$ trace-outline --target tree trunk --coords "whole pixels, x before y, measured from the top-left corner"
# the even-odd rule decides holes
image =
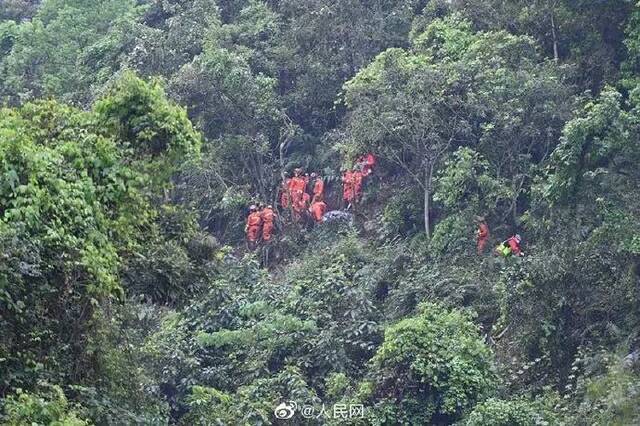
[[[557,63],[559,59],[558,46],[558,45],[555,22],[554,16],[554,12],[552,10],[551,15],[551,25],[553,42],[554,60]]]
[[[424,219],[425,231],[428,241],[431,237],[430,224],[430,202],[432,187],[433,168],[434,166],[432,161],[427,161],[427,164],[425,170],[424,200]]]

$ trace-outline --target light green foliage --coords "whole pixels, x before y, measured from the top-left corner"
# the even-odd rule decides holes
[[[184,313],[171,317],[146,345],[164,382],[171,383],[186,399],[190,392],[189,383],[211,387],[229,394],[234,402],[233,406],[219,405],[211,413],[238,415],[237,407],[246,407],[239,412],[248,419],[271,418],[273,410],[281,401],[294,400],[301,404],[305,401],[318,404],[316,393],[325,386],[325,377],[336,372],[358,376],[364,373],[363,359],[370,358],[380,337],[376,311],[370,299],[366,271],[358,272],[370,256],[356,240],[348,239],[337,244],[331,242],[325,250],[331,254],[325,257],[319,253],[307,256],[308,261],[289,271],[283,280],[276,282],[262,275],[250,259],[224,272],[224,278],[216,281],[205,298],[192,304]],[[196,408],[198,413],[207,412],[208,407]],[[209,420],[215,414],[202,414]],[[291,375],[291,383],[283,379]],[[196,414],[188,418],[195,422]]]
[[[256,0],[250,0],[242,9],[235,20],[222,26],[219,31],[214,31],[210,34],[211,42],[227,49],[236,51],[248,60],[253,72],[260,73],[270,76],[277,76],[279,61],[283,60],[288,53],[285,47],[281,45],[284,26],[281,16],[267,3]]]
[[[419,27],[413,28],[412,43],[415,48],[425,52],[430,55],[433,60],[442,61],[454,61],[459,59],[474,41],[473,30],[470,22],[463,19],[459,16],[453,15],[443,20],[436,20],[425,29]]]
[[[438,0],[429,3],[422,16],[416,20],[423,26],[434,17],[455,13],[459,14],[473,23],[474,27],[482,30],[491,29],[503,29],[517,35],[527,35],[535,39],[545,57],[552,59],[557,56],[559,63],[568,63],[576,66],[575,81],[582,89],[599,90],[605,81],[614,81],[618,75],[618,67],[625,56],[623,43],[625,26],[634,7],[634,1],[619,0],[599,2],[587,0],[539,0],[535,1],[519,0],[514,1],[492,0],[464,0],[453,2]],[[590,71],[581,73],[578,69]]]
[[[539,402],[526,400],[528,399],[505,400],[495,399],[491,398],[475,406],[472,412],[465,419],[462,424],[466,426],[537,426],[557,424],[558,420],[549,409]]]
[[[137,21],[133,27],[135,37],[135,45],[129,47],[122,61],[126,68],[130,68],[145,76],[163,76],[170,77],[184,65],[189,63],[194,57],[202,52],[205,41],[209,33],[218,29],[220,25],[220,13],[217,2],[213,0],[178,0],[157,2],[145,1],[147,6],[141,20]]]
[[[155,181],[166,182],[170,176],[185,164],[185,160],[197,159],[202,141],[200,134],[194,129],[184,109],[174,104],[166,98],[162,86],[156,81],[145,83],[131,73],[126,73],[110,90],[109,94],[95,104],[94,108],[100,123],[113,132],[125,143],[124,148],[133,150],[135,158],[145,160],[144,166]]]
[[[303,419],[299,410],[291,424],[424,425],[638,424],[638,282],[640,245],[638,40],[639,8],[630,0],[409,0],[42,0],[0,0],[0,105],[0,184],[0,402],[3,424],[151,424],[156,425],[279,424],[273,409],[286,400],[331,412],[333,403],[366,405],[365,419]],[[254,252],[245,251],[243,229],[247,205],[256,201],[274,203],[282,175],[298,165],[325,176],[329,209],[340,208],[340,166],[351,167],[364,152],[373,152],[379,160],[367,182],[363,201],[350,211],[352,219],[305,228],[290,224],[281,211],[273,243]],[[502,259],[487,252],[514,232],[523,235],[524,258]],[[475,215],[486,216],[491,232],[488,251],[477,255]],[[632,358],[610,355],[619,348]]]
[[[599,99],[587,103],[580,115],[566,125],[561,143],[554,152],[549,167],[549,177],[543,188],[543,196],[553,203],[569,203],[584,219],[583,224],[591,230],[590,240],[595,244],[600,244],[604,241],[612,241],[612,248],[637,254],[640,247],[640,225],[636,213],[640,208],[633,192],[640,180],[636,165],[640,159],[640,150],[637,143],[638,133],[639,96],[637,90],[633,92],[628,106],[624,104],[619,93],[610,88],[602,92]]]
[[[128,280],[140,273],[136,260],[154,254],[154,263],[166,260],[159,248],[172,247],[187,264],[200,245],[194,241],[193,218],[180,207],[157,204],[163,189],[172,187],[166,182],[177,169],[177,155],[183,163],[197,156],[200,140],[182,110],[171,105],[160,91],[130,76],[101,101],[95,112],[84,112],[49,101],[30,103],[18,109],[3,109],[0,121],[0,174],[4,177],[0,186],[0,243],[5,261],[0,269],[0,325],[4,331],[0,340],[0,381],[3,389],[33,388],[40,378],[55,379],[77,386],[94,419],[134,418],[159,419],[165,415],[161,404],[149,399],[151,393],[141,388],[147,379],[144,370],[127,364],[140,355],[135,351],[124,358],[120,340],[125,338],[116,325],[119,317],[105,313],[114,296],[123,301],[125,295],[154,294]],[[139,115],[135,130],[122,131],[116,120],[119,101],[133,98],[140,100],[134,107]],[[182,279],[194,287],[207,280],[189,266]],[[167,144],[156,148],[152,156],[137,144],[153,143],[159,140]],[[174,255],[168,274],[177,273],[178,256]],[[163,174],[149,175],[160,164],[164,165]],[[188,292],[189,288],[182,282],[176,293]],[[154,282],[156,292],[163,291],[162,282]],[[102,393],[99,399],[91,396],[94,392]],[[103,382],[93,380],[102,374]],[[46,329],[46,324],[57,324],[52,328]],[[194,254],[202,259],[213,257]]]
[[[433,214],[430,203],[436,174],[452,151],[463,144],[469,144],[487,161],[492,169],[501,171],[494,178],[503,188],[500,192],[502,197],[510,194],[510,209],[515,213],[519,208],[517,200],[528,184],[532,159],[543,159],[554,140],[554,132],[542,131],[547,126],[558,128],[566,111],[566,100],[562,97],[566,90],[560,81],[556,71],[538,59],[534,42],[528,37],[511,35],[505,32],[472,32],[469,24],[458,19],[443,19],[432,22],[424,32],[413,35],[417,44],[413,50],[390,49],[380,55],[345,85],[345,102],[352,112],[347,123],[348,138],[340,148],[346,154],[371,150],[405,171],[407,182],[423,190],[424,217],[426,222]],[[428,235],[431,226],[425,226]],[[465,34],[463,41],[459,33]]]
[[[0,172],[4,177],[0,201],[3,207],[3,230],[13,227],[38,243],[41,250],[58,258],[58,267],[84,275],[88,281],[85,285],[88,293],[96,295],[114,293],[121,290],[117,281],[118,255],[116,245],[106,236],[112,232],[124,231],[121,240],[131,238],[126,228],[118,225],[132,220],[130,210],[109,210],[110,203],[118,203],[122,208],[129,202],[132,210],[145,209],[145,202],[136,192],[142,177],[123,165],[121,155],[114,140],[91,131],[90,115],[50,102],[25,105],[20,111],[3,110],[4,117],[0,125],[2,140],[0,144]]]
[[[49,386],[46,390],[38,394],[33,394],[19,391],[4,400],[4,416],[0,415],[0,419],[4,425],[11,426],[21,426],[27,424],[34,426],[82,426],[91,425],[88,421],[82,420],[74,406],[70,404],[61,388],[57,386]]]
[[[447,310],[435,304],[422,304],[418,316],[405,319],[385,329],[385,338],[372,361],[372,379],[375,385],[371,399],[374,421],[379,424],[394,420],[408,424],[427,424],[433,417],[456,419],[466,409],[485,396],[492,390],[495,380],[492,370],[492,354],[482,341],[477,329],[468,316],[456,310]]]
[[[137,13],[136,2],[131,0],[111,0],[103,2],[99,8],[95,8],[95,3],[82,0],[44,0],[33,20],[19,24],[16,30],[10,53],[0,60],[0,94],[13,103],[41,97],[53,97],[86,105],[92,98],[92,85],[104,83],[95,77],[107,77],[101,74],[95,74],[96,64],[86,61],[92,59],[90,55],[83,57],[85,51],[101,49],[97,45],[104,44],[105,39],[111,36],[110,31],[118,32],[120,27],[128,20],[133,19]],[[121,47],[112,43],[109,47],[118,51]]]
[[[436,253],[447,253],[451,251],[463,251],[467,248],[471,248],[470,240],[476,230],[473,225],[475,216],[489,213],[498,214],[501,210],[509,208],[509,203],[513,196],[506,179],[497,178],[491,170],[489,162],[478,153],[467,147],[461,147],[452,154],[436,177],[435,184],[434,201],[441,203],[443,209],[449,216],[436,225],[430,247]]]
[[[313,405],[319,410],[318,398],[314,391],[306,383],[301,371],[294,367],[285,367],[282,371],[267,378],[258,380],[246,386],[240,386],[234,394],[226,394],[215,389],[196,386],[192,389],[192,394],[187,398],[192,411],[186,416],[181,424],[188,425],[235,424],[248,426],[257,424],[266,425],[277,424],[278,420],[274,416],[274,409],[281,403],[285,401],[293,401],[301,405]],[[299,412],[296,419],[301,420]]]

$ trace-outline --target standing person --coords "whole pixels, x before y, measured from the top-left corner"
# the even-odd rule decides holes
[[[248,246],[249,250],[255,250],[257,246],[257,241],[260,236],[261,232],[262,220],[261,215],[256,205],[251,205],[249,209],[249,214],[247,218],[245,229]]]
[[[306,192],[307,182],[300,168],[296,168],[294,171],[294,176],[291,180],[290,185],[292,216],[294,222],[299,222],[306,211],[310,197]]]
[[[261,211],[262,229],[262,241],[265,243],[269,243],[271,240],[274,227],[274,223],[277,216],[273,209],[272,205],[268,205]]]
[[[349,208],[353,200],[354,193],[353,188],[353,172],[344,168],[342,177],[343,189],[343,200],[344,204],[347,209]]]
[[[306,189],[306,182],[302,174],[302,169],[296,168],[294,171],[294,177],[290,181],[289,185],[290,199],[291,204],[294,209],[302,202],[303,195]]]
[[[327,207],[326,203],[323,200],[321,196],[315,196],[311,205],[309,211],[313,220],[317,223],[322,223],[324,214],[326,213]]]
[[[356,170],[352,172],[352,181],[353,195],[353,199],[355,203],[359,203],[362,196],[362,189],[364,177],[364,173],[360,170]]]
[[[490,235],[489,228],[488,224],[483,216],[476,216],[476,222],[478,226],[477,233],[477,254],[482,255],[484,251]]]
[[[319,176],[316,173],[312,173],[311,176],[313,186],[312,189],[312,193],[313,197],[319,197],[324,198],[324,180]]]
[[[293,209],[293,215],[294,221],[299,222],[302,220],[308,209],[311,198],[308,193],[304,192],[301,198],[294,204]]]

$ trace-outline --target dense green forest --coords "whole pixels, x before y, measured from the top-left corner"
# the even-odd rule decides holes
[[[0,0],[0,425],[428,425],[640,425],[640,5],[631,0]],[[283,180],[297,167],[324,177],[328,209],[345,211],[339,219],[317,224],[295,221],[278,203]],[[248,207],[259,202],[275,205],[278,214],[273,239],[250,250],[244,237]],[[378,160],[357,205],[344,206],[341,176],[367,152]],[[514,234],[521,236],[522,256],[500,256],[493,249]],[[478,220],[490,229],[485,251],[477,251]]]

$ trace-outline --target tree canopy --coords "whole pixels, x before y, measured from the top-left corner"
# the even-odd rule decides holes
[[[640,171],[640,5],[628,0],[575,1],[561,0],[340,0],[7,0],[0,3],[0,421],[9,425],[271,425],[279,424],[326,425],[623,425],[640,423]],[[308,211],[322,199],[328,211],[313,219]]]

